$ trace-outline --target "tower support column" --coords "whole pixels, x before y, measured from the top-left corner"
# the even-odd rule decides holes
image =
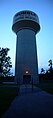
[[[37,56],[36,41],[35,32],[33,30],[29,29],[23,29],[18,32],[17,33],[17,40],[16,55],[16,68],[15,72],[16,76],[16,80],[20,81],[20,83],[23,82],[23,75],[25,75],[26,73],[27,70],[29,72],[27,74],[32,76],[30,77],[32,78],[33,76],[33,81],[34,83],[38,83],[38,69]]]

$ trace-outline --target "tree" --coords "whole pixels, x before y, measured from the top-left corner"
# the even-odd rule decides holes
[[[49,62],[49,66],[48,64],[49,68],[49,71],[51,74],[53,70],[52,65],[53,65],[52,60],[47,61]]]
[[[45,74],[45,71],[42,67],[41,70],[41,74]]]
[[[12,65],[10,56],[8,56],[8,51],[11,49],[7,48],[0,48],[0,77],[4,76],[5,77],[10,75],[11,73],[10,72],[11,67],[12,69]]]

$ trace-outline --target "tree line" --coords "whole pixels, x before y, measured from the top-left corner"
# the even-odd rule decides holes
[[[44,68],[41,68],[41,71],[39,75],[39,79],[40,81],[45,80],[53,80],[53,64],[51,58],[48,62],[48,65],[49,67],[45,72]]]
[[[48,73],[53,74],[53,64],[51,58],[48,62],[49,69],[47,71],[46,69],[46,73],[44,69],[45,68],[41,68],[41,74],[47,74],[45,73],[50,74]]]

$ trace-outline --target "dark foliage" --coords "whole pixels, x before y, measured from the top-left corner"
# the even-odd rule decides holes
[[[15,76],[7,76],[5,77],[1,77],[0,83],[5,82],[15,82]]]
[[[51,58],[48,62],[49,69],[45,72],[45,71],[42,67],[41,69],[41,73],[39,75],[39,82],[43,82],[48,81],[46,82],[50,81],[48,82],[52,81],[53,83],[53,69],[52,65],[53,65]]]
[[[0,48],[0,77],[4,76],[5,77],[10,75],[10,70],[12,67],[11,59],[8,55],[9,48]]]
[[[41,74],[44,74],[45,72],[45,71],[42,67],[41,69]]]

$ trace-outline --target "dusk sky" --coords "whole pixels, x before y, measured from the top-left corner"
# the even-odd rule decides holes
[[[39,17],[40,24],[41,28],[39,33],[36,36],[37,48],[38,60],[38,64],[39,70],[43,67],[45,69],[49,68],[48,67],[48,60],[51,59],[52,59],[53,62],[53,0],[0,0],[0,47],[6,48],[6,47],[10,48],[10,49],[9,53],[8,53],[11,58],[12,63],[13,67],[13,71],[15,67],[15,60],[16,44],[16,35],[12,30],[13,17],[15,14],[16,13],[22,10],[31,10],[36,13]],[[14,71],[13,72],[14,74]]]

